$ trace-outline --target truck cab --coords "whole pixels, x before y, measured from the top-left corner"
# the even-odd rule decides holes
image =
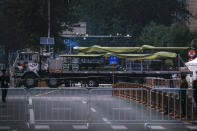
[[[38,76],[38,73],[40,69],[40,60],[39,53],[37,52],[32,52],[31,50],[27,49],[20,51],[17,52],[17,56],[14,63],[12,67],[12,70],[14,78],[23,78],[19,81],[15,81],[16,85],[21,85],[19,84],[23,81],[27,87],[34,86],[35,84],[34,80],[33,79]]]

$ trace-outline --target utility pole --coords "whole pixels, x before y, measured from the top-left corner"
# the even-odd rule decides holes
[[[48,0],[48,38],[50,38],[50,23],[51,25],[50,20],[50,0]]]
[[[48,38],[50,38],[50,30],[51,22],[50,24],[51,20],[50,15],[51,11],[50,13],[50,7],[51,9],[50,4],[51,0],[48,0]],[[49,50],[49,54],[51,52],[50,49],[50,44],[48,44],[49,48],[48,46]]]

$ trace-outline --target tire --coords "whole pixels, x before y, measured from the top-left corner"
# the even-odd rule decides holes
[[[88,87],[95,87],[96,83],[94,80],[89,80],[88,83]]]
[[[59,81],[57,79],[53,78],[52,78],[48,80],[48,86],[51,88],[57,88],[59,85]]]
[[[99,87],[99,82],[95,82],[94,88],[95,87]]]
[[[25,74],[24,80],[25,78],[25,82],[24,83],[27,88],[32,88],[36,86],[37,85],[37,81],[35,80],[36,76],[33,74],[27,74],[26,76]]]
[[[70,83],[69,82],[65,82],[65,87],[70,87]]]

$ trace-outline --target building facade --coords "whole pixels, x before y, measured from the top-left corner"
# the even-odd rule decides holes
[[[193,16],[196,16],[196,18],[190,17],[189,19],[188,26],[189,26],[191,31],[197,31],[197,0],[187,0],[187,3],[188,9]]]

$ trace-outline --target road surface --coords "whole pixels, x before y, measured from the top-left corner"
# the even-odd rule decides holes
[[[180,131],[197,130],[197,125],[185,122],[175,121],[167,116],[159,113],[157,111],[151,110],[142,104],[112,95],[112,91],[107,89],[91,90],[75,88],[69,89],[51,89],[47,88],[37,89],[31,89],[29,90],[17,88],[18,89],[9,89],[8,92],[7,102],[5,103],[0,102],[0,130],[7,131],[5,130],[14,131],[20,131],[33,130],[31,131],[48,130],[50,131],[55,130],[59,131],[72,130],[85,130],[94,131],[105,130],[109,131],[120,130],[126,130],[139,131],[151,129],[154,130],[162,130],[171,131],[178,130]],[[161,123],[145,126],[146,121],[151,119],[155,120],[170,120],[167,125],[166,121]],[[151,112],[151,118],[150,117],[150,110]]]

